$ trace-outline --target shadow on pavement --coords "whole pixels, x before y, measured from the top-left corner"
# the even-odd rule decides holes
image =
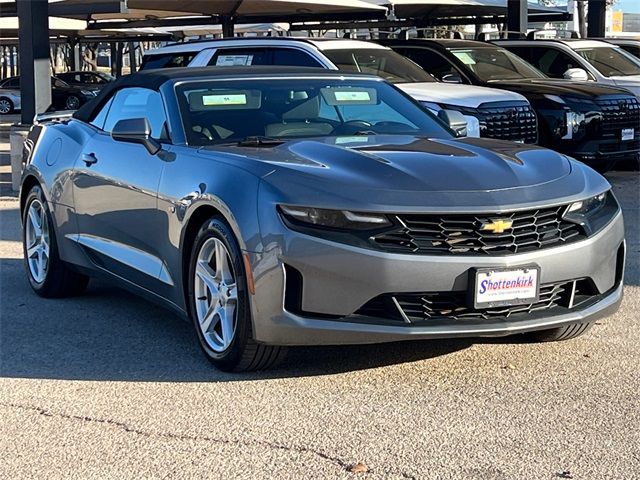
[[[20,214],[18,208],[14,208],[10,209],[0,209],[0,241],[10,241],[21,242],[21,229]]]
[[[448,354],[468,347],[473,343],[467,340],[439,341],[417,341],[378,345],[300,348],[292,349],[282,366],[269,371],[246,374],[226,374],[215,369],[200,351],[191,325],[168,311],[109,284],[93,280],[86,295],[70,299],[50,300],[37,297],[28,286],[21,259],[0,259],[0,273],[2,277],[0,296],[0,377],[84,380],[137,381],[240,381],[288,377],[325,375],[417,361]]]

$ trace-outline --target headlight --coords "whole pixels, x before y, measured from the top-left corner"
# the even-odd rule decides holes
[[[287,220],[295,224],[303,224],[312,227],[321,227],[339,230],[371,230],[391,225],[391,223],[385,215],[368,213],[359,213],[346,210],[337,210],[321,209],[310,207],[301,207],[295,206],[279,205],[278,209],[283,217]]]
[[[566,121],[566,131],[562,138],[563,139],[572,139],[574,134],[577,133],[581,125],[585,121],[585,116],[583,113],[579,113],[571,111],[566,112],[565,123]]]
[[[604,206],[607,196],[606,192],[582,201],[575,202],[569,206],[567,210],[567,214],[580,215],[588,215],[595,212]]]
[[[613,195],[608,191],[590,198],[572,203],[567,209],[563,216],[565,220],[579,224],[584,228],[587,235],[591,235],[599,230],[607,224],[619,209],[619,207]]]
[[[85,95],[86,96],[96,96],[97,92],[92,90],[81,90],[81,93]]]
[[[441,110],[443,109],[441,106],[436,103],[424,101],[420,101],[421,105],[422,105],[428,109],[433,113],[436,114]]]
[[[480,122],[478,118],[470,115],[463,115],[467,121],[467,137],[480,137]]]

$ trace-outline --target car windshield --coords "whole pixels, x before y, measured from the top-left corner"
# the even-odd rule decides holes
[[[381,81],[360,79],[317,78],[258,80],[234,80],[180,83],[176,88],[186,135],[189,145],[206,145],[236,143],[260,137],[270,142],[295,138],[316,137],[339,137],[362,136],[377,134],[405,134],[441,138],[451,138],[451,133],[435,117],[390,85]]]
[[[483,81],[489,82],[495,80],[510,80],[540,78],[547,78],[544,74],[531,65],[526,62],[516,55],[504,49],[481,47],[483,48],[475,48],[453,49],[451,51],[465,66],[479,77]]]
[[[416,64],[394,51],[380,48],[381,49],[362,49],[354,50],[334,49],[324,50],[323,53],[342,71],[367,73],[379,76],[392,83],[436,82],[435,79]]]
[[[588,48],[576,49],[576,52],[588,61],[592,65],[603,75],[607,77],[614,76],[619,76],[640,75],[640,60],[628,53],[617,47],[598,47],[594,48]]]
[[[110,74],[103,72],[96,72],[97,77],[98,76],[107,82],[110,82],[115,80],[115,77]]]

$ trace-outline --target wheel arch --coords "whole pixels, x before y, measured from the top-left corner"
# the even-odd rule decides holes
[[[181,267],[180,271],[182,282],[182,289],[186,307],[188,301],[188,279],[191,251],[198,232],[205,222],[213,217],[219,217],[225,221],[230,227],[233,232],[241,251],[245,250],[245,246],[238,225],[233,219],[229,211],[221,204],[215,204],[207,202],[199,205],[192,209],[185,221],[185,225],[182,232],[180,251],[181,255]]]
[[[24,212],[26,198],[28,194],[34,186],[38,186],[42,189],[46,199],[46,193],[42,187],[40,180],[33,174],[29,174],[23,178],[20,189],[19,198],[19,202],[21,217]]]

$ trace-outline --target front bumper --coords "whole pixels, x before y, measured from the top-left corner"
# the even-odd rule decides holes
[[[615,312],[622,299],[622,272],[624,261],[620,262],[619,253],[624,247],[624,227],[620,211],[609,224],[594,236],[582,241],[556,248],[509,256],[439,256],[392,254],[344,245],[286,230],[282,231],[281,241],[272,243],[272,248],[261,254],[250,254],[256,290],[251,302],[254,336],[258,342],[281,345],[317,345],[375,343],[415,339],[486,336],[502,336],[529,331],[546,329],[578,322],[591,322]],[[557,314],[557,310],[532,316],[527,315],[512,319],[502,317],[463,322],[452,319],[416,324],[392,324],[376,318],[352,315],[368,301],[384,293],[465,291],[468,286],[469,270],[473,267],[513,267],[534,263],[541,267],[540,282],[545,283],[588,277],[598,291],[598,301]],[[300,272],[302,279],[300,311],[294,312],[285,308],[286,265]]]

